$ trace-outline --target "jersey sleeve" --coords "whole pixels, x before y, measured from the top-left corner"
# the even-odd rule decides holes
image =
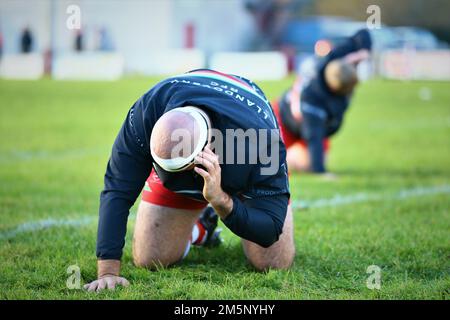
[[[341,58],[350,53],[363,49],[371,50],[372,43],[369,31],[367,29],[363,29],[358,31],[355,35],[347,39],[342,43],[337,46],[326,56],[325,61],[328,62],[335,59]]]
[[[278,240],[283,228],[287,210],[290,195],[288,181],[287,170],[284,153],[282,153],[282,163],[278,167],[278,171],[274,174],[269,175],[261,174],[261,167],[257,167],[252,174],[251,185],[247,191],[243,193],[241,198],[233,196],[233,209],[223,222],[233,233],[245,239],[256,243],[263,247],[268,247]]]
[[[122,255],[122,251],[125,241],[125,237],[129,210],[140,193],[146,180],[150,173],[152,161],[150,152],[146,150],[144,142],[145,138],[138,135],[135,130],[134,119],[142,108],[143,100],[141,97],[133,106],[130,110],[114,142],[104,178],[104,188],[101,193],[100,200],[99,218],[96,255],[100,259],[120,259]]]
[[[283,227],[288,205],[288,195],[279,195],[242,201],[236,196],[233,197],[233,210],[223,221],[226,226],[234,233],[242,238],[246,239],[266,248],[270,246],[278,240],[282,232]]]

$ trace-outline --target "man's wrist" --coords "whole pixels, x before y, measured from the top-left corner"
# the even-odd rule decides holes
[[[108,259],[104,259],[106,260],[98,260],[97,265],[97,269],[98,273],[97,277],[100,278],[105,277],[103,276],[110,275],[119,276],[120,272],[120,268],[121,262],[120,260]]]
[[[218,196],[216,200],[210,202],[211,205],[219,216],[220,216],[220,218],[224,219],[230,214],[233,209],[233,202],[232,198],[225,192],[223,190],[222,193]]]

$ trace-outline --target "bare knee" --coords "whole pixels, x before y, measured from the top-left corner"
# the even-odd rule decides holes
[[[200,214],[199,210],[187,210],[170,208],[156,205],[142,201],[139,207],[135,225],[133,240],[133,261],[136,266],[152,269],[169,266],[181,260],[183,256],[191,234],[193,225]]]
[[[288,163],[289,170],[292,171],[308,171],[310,166],[310,163],[309,154],[306,148],[298,144],[295,144],[288,149],[286,158]]]
[[[138,257],[134,256],[133,259],[134,265],[137,267],[145,268],[153,270],[156,269],[163,267],[167,267],[175,263],[175,261],[171,261],[167,259],[162,259],[159,257],[145,257],[147,258]]]
[[[290,235],[284,234],[278,241],[268,248],[264,248],[253,242],[245,240],[242,242],[245,255],[254,268],[259,271],[266,271],[270,269],[288,269],[292,266],[295,256],[295,247],[293,239]]]
[[[271,257],[269,256],[259,255],[248,256],[249,261],[255,269],[262,272],[267,271],[271,269],[280,270],[285,270],[290,268],[293,264],[294,259],[295,255],[294,251],[287,253],[282,254],[284,255]]]
[[[267,248],[262,247],[255,243],[247,240],[242,241],[244,252],[250,263],[259,271],[266,271],[270,269],[288,269],[292,266],[295,256],[295,246],[293,234],[293,220],[292,207],[289,205],[287,209],[286,218],[283,227],[283,231],[277,242]]]
[[[167,267],[176,263],[181,260],[182,256],[182,252],[181,254],[168,253],[170,254],[162,254],[159,252],[152,252],[146,251],[144,252],[134,248],[133,253],[133,261],[135,266],[150,269],[152,270],[164,267]]]

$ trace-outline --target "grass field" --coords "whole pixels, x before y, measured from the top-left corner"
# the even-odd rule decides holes
[[[95,243],[99,194],[102,187],[104,171],[113,140],[131,104],[157,80],[153,79],[129,79],[116,82],[0,81],[0,299],[345,299],[450,299],[450,83],[370,81],[359,88],[343,129],[332,141],[329,168],[339,176],[334,182],[310,175],[292,175],[291,188],[294,204],[307,203],[310,208],[294,210],[297,253],[294,267],[289,271],[254,272],[246,261],[238,238],[225,229],[223,246],[216,249],[193,249],[183,263],[174,267],[152,272],[134,267],[131,258],[131,241],[136,206],[132,211],[129,224],[122,273],[133,284],[129,287],[99,294],[67,289],[67,267],[77,265],[81,268],[82,284],[93,279],[96,274]],[[381,267],[381,290],[371,290],[366,287],[367,269],[371,264]],[[268,96],[273,99],[290,84],[287,80],[279,83],[260,83]],[[419,92],[431,93],[430,99],[420,100]]]

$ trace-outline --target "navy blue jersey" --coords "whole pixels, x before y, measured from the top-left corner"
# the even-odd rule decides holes
[[[245,131],[249,129],[277,130],[278,126],[270,105],[260,88],[252,82],[241,77],[223,74],[210,70],[203,69],[194,71],[167,79],[159,83],[141,97],[131,108],[114,144],[105,175],[105,187],[101,194],[97,247],[97,256],[101,259],[120,259],[123,247],[129,210],[139,194],[153,166],[165,187],[180,194],[202,200],[203,177],[197,175],[193,170],[175,173],[166,172],[153,163],[149,145],[152,129],[158,119],[167,111],[184,106],[195,106],[203,109],[211,119],[212,127],[220,131],[225,138],[228,130],[241,129]],[[286,151],[278,133],[275,140],[267,138],[266,147],[271,150],[270,143],[278,143],[277,156],[273,159],[279,159],[274,173],[269,175],[263,174],[261,170],[274,164],[263,162],[238,164],[225,162],[221,164],[222,174],[222,188],[233,198],[233,210],[223,222],[237,235],[266,247],[278,240],[284,223],[289,196],[289,190],[286,163]],[[227,159],[227,139],[224,138],[223,159]],[[237,143],[232,151],[241,152]],[[245,152],[249,146],[245,144]]]
[[[341,95],[333,93],[326,84],[324,72],[327,65],[332,60],[341,58],[350,53],[355,52],[361,49],[371,50],[371,39],[368,30],[363,29],[337,46],[318,64],[317,73],[315,77],[309,81],[302,91],[301,97],[301,101],[318,107],[326,112],[327,118],[339,121],[343,120],[343,115],[349,104],[349,96]]]

